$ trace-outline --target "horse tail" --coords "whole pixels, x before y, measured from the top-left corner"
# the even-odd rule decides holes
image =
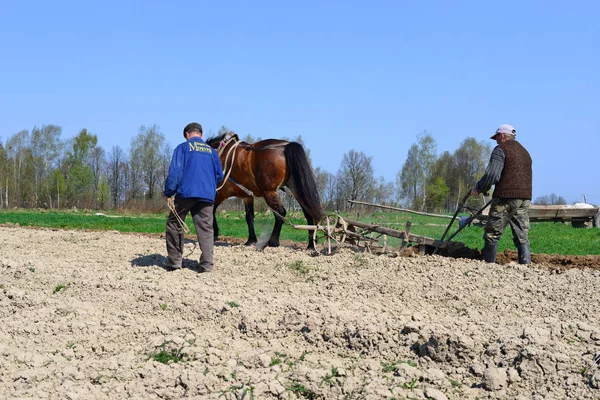
[[[296,142],[291,142],[285,146],[284,151],[286,162],[294,182],[294,186],[296,199],[302,207],[316,222],[320,221],[324,214],[321,203],[315,176],[309,164],[306,154],[302,145]]]

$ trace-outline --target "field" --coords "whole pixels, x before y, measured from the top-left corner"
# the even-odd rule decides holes
[[[0,210],[0,224],[16,224],[24,226],[70,229],[105,230],[116,230],[122,232],[130,232],[160,234],[164,233],[167,212],[165,208],[165,212],[156,214],[138,214],[100,213],[93,211],[74,212],[39,210]],[[567,224],[545,222],[532,224],[530,235],[532,253],[537,254],[571,256],[600,255],[600,229],[591,229],[575,228]],[[365,222],[377,223],[393,229],[402,230],[409,220],[412,224],[411,233],[437,239],[441,238],[449,222],[448,219],[431,217],[402,212],[378,212],[360,213],[342,213],[343,217]],[[247,229],[244,218],[244,213],[240,211],[218,211],[218,218],[222,236],[234,238],[247,238]],[[292,224],[307,224],[300,212],[292,212],[287,215],[289,223],[283,225],[281,239],[296,242],[306,242],[307,235],[305,231],[292,229]],[[474,225],[461,231],[453,240],[463,243],[472,250],[482,248],[483,227]],[[274,220],[271,212],[258,212],[255,221],[257,235],[266,240],[273,227]],[[499,244],[499,252],[516,250],[508,227]],[[189,217],[186,222],[193,234],[195,230]],[[448,235],[459,229],[456,221]],[[400,244],[390,237],[391,246]]]
[[[240,245],[245,228],[238,214],[220,215],[226,239],[216,242],[214,272],[197,274],[196,261],[200,255],[192,236],[185,247],[185,269],[169,273],[161,267],[165,255],[164,215],[113,218],[81,213],[29,213],[29,220],[15,211],[0,214],[0,320],[0,398],[73,399],[277,399],[528,399],[599,398],[600,372],[594,361],[600,341],[600,256],[569,252],[599,243],[595,231],[556,225],[550,231],[562,239],[548,238],[548,243],[561,242],[570,235],[565,228],[583,235],[583,245],[565,243],[566,253],[526,267],[511,263],[489,265],[477,260],[426,256],[375,255],[344,249],[331,256],[314,255],[304,250],[305,245],[286,237],[282,247],[262,250]],[[570,253],[589,263],[573,265],[555,260],[571,259]],[[61,217],[61,230],[48,221]],[[475,232],[475,246],[482,238]]]

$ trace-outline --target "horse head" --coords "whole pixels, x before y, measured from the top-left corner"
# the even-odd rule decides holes
[[[227,147],[228,144],[238,142],[240,141],[238,136],[234,131],[229,131],[214,137],[207,139],[207,144],[213,148],[217,150],[221,150],[223,148]]]

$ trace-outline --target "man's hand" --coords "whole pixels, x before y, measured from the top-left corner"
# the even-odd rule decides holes
[[[471,190],[471,195],[478,197],[480,193],[478,191],[476,186],[474,186]]]
[[[168,206],[170,210],[175,210],[175,208],[174,197],[170,197],[164,196]]]

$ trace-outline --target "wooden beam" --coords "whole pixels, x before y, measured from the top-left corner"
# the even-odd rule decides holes
[[[380,205],[366,202],[352,200],[348,200],[348,202],[355,204],[360,204],[375,207],[399,211],[416,214],[421,215],[451,219],[453,218],[451,217],[453,216],[428,213],[415,211],[413,210],[405,209],[389,206]]]
[[[450,242],[443,242],[439,240],[423,236],[413,234],[409,233],[407,238],[405,238],[405,232],[392,229],[380,226],[376,224],[363,223],[363,222],[344,219],[350,225],[358,227],[362,229],[368,230],[388,235],[393,237],[398,238],[419,244],[428,245],[436,247],[445,247]]]

